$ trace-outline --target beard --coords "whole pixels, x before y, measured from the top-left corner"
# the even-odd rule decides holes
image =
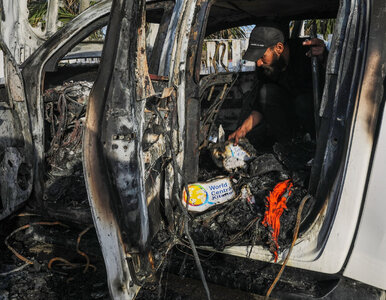
[[[283,57],[275,53],[272,54],[274,54],[274,58],[272,63],[270,64],[272,65],[265,65],[261,66],[263,70],[264,75],[270,79],[276,81],[279,79],[280,73],[284,70],[286,65],[284,60]]]

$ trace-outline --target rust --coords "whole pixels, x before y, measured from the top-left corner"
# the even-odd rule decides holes
[[[110,203],[109,185],[109,181],[107,173],[105,169],[105,165],[101,163],[102,159],[102,152],[97,133],[100,129],[101,125],[98,117],[103,109],[103,101],[97,101],[101,99],[95,99],[93,95],[90,95],[89,102],[87,109],[87,115],[84,142],[84,160],[85,168],[87,171],[85,175],[88,181],[88,192],[92,197],[94,209],[98,212],[98,216],[102,218],[102,222],[111,223],[115,223],[115,220]],[[96,176],[96,174],[101,174],[105,176]]]
[[[169,81],[169,78],[166,76],[161,76],[153,74],[149,74],[150,79],[156,81]]]
[[[146,50],[145,19],[145,10],[142,11],[141,23],[140,27],[138,31],[137,43],[137,47],[138,53],[136,61],[136,75],[137,83],[136,87],[137,95],[137,99],[140,100],[145,99],[155,94],[155,93],[150,77],[148,69],[148,65],[145,48]]]
[[[166,88],[163,90],[161,98],[166,98],[171,96],[174,89],[173,87],[170,87]]]

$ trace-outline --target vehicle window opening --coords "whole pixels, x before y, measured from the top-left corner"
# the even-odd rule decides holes
[[[78,44],[75,46],[59,61],[58,66],[62,67],[69,66],[78,65],[83,65],[87,66],[92,64],[99,65],[103,47],[104,42],[106,34],[107,26],[103,26],[102,28],[94,30],[91,34]]]
[[[74,214],[67,216],[72,221],[77,222],[77,218],[89,218],[87,194],[83,173],[82,160],[82,139],[84,127],[86,109],[90,92],[98,72],[107,26],[103,25],[92,32],[80,42],[75,45],[59,59],[54,70],[45,72],[45,76],[43,96],[44,106],[45,154],[45,186],[43,198],[51,216],[61,215],[66,210],[73,210]]]
[[[162,53],[162,50],[164,46],[170,21],[174,6],[174,1],[161,1],[163,2],[147,3],[146,6],[146,49],[149,73],[155,75],[164,75],[159,73],[159,66]]]

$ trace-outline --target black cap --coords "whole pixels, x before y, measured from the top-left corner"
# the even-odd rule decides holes
[[[256,61],[263,56],[267,48],[275,45],[279,42],[284,43],[285,39],[283,32],[279,29],[275,27],[269,26],[256,26],[252,31],[249,39],[249,43],[248,48],[243,57],[244,60],[252,61]]]

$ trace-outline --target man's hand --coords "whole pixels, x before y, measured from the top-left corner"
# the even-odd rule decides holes
[[[309,57],[314,56],[320,57],[318,58],[323,58],[323,55],[326,49],[325,44],[322,40],[317,38],[312,38],[314,39],[306,40],[303,42],[303,46],[310,46],[310,50],[305,54]]]
[[[234,139],[234,145],[238,145],[239,139],[245,137],[248,132],[252,130],[256,125],[260,123],[263,117],[261,113],[253,110],[249,116],[237,130],[228,136],[228,140],[230,140]]]
[[[234,132],[228,136],[228,140],[230,140],[234,139],[234,145],[237,145],[239,141],[239,139],[245,137],[247,133],[247,131],[241,126]]]

